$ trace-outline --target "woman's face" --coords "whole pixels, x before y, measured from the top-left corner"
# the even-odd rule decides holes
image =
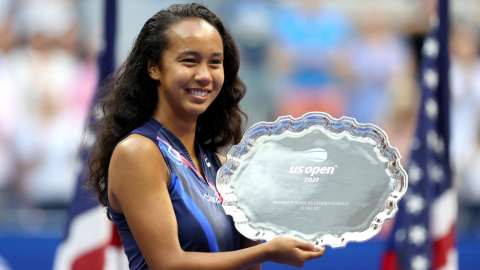
[[[173,26],[169,31],[169,45],[163,54],[161,68],[153,66],[149,66],[149,73],[152,78],[160,82],[158,89],[159,99],[159,109],[164,113],[173,113],[175,116],[196,118],[205,111],[218,95],[222,87],[224,80],[223,53],[223,45],[222,40],[217,30],[206,21],[198,19],[187,19]]]

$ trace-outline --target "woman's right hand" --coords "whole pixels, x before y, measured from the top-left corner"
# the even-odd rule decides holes
[[[287,237],[278,237],[264,244],[268,246],[267,251],[268,261],[272,261],[277,263],[290,265],[298,268],[303,267],[304,263],[310,260],[322,257],[325,251],[325,247],[321,247],[320,249],[314,249],[317,248],[313,243],[306,243],[299,240]]]

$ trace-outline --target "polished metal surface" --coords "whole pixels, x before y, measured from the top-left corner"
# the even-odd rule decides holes
[[[322,245],[337,247],[345,246],[347,242],[368,240],[378,233],[385,219],[392,218],[397,210],[397,202],[405,194],[407,187],[407,176],[400,163],[401,156],[395,148],[390,147],[386,134],[377,127],[370,124],[358,124],[354,119],[345,117],[337,120],[325,113],[311,112],[298,119],[285,116],[272,123],[257,123],[246,132],[240,144],[233,146],[227,154],[227,161],[219,171],[217,177],[217,187],[224,200],[223,205],[227,213],[233,217],[237,229],[246,237],[252,239],[270,240],[279,236],[288,236]]]

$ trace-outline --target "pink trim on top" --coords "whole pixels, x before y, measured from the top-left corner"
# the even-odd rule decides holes
[[[200,173],[188,162],[185,157],[180,154],[179,154],[181,158],[182,162],[183,162],[194,171],[197,175],[199,177],[203,180],[204,179]],[[210,188],[214,191],[217,197],[223,202],[223,198],[222,197],[218,192],[214,186],[209,182],[206,176],[205,175],[205,179]],[[169,143],[161,139],[157,136],[157,139],[165,144],[170,147],[171,147]]]
[[[157,136],[158,141],[159,140],[168,146],[170,146],[171,147],[169,143],[161,139]]]
[[[215,187],[215,186],[208,181],[208,178],[207,180],[208,184],[213,191],[214,191],[216,195],[220,200],[223,204],[223,198],[217,191]]]

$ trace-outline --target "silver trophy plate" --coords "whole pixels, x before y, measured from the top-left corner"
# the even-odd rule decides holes
[[[379,233],[384,221],[393,217],[397,210],[397,203],[405,193],[408,185],[407,175],[400,163],[401,157],[397,149],[390,146],[386,134],[377,126],[370,124],[359,124],[353,118],[345,117],[336,120],[326,113],[312,112],[295,119],[290,116],[279,117],[276,122],[260,122],[248,129],[239,144],[232,147],[227,154],[227,160],[217,173],[217,188],[223,198],[223,206],[227,214],[232,216],[237,230],[249,239],[266,241],[282,236],[292,237],[322,246],[343,247],[350,241],[360,242],[370,239]]]

